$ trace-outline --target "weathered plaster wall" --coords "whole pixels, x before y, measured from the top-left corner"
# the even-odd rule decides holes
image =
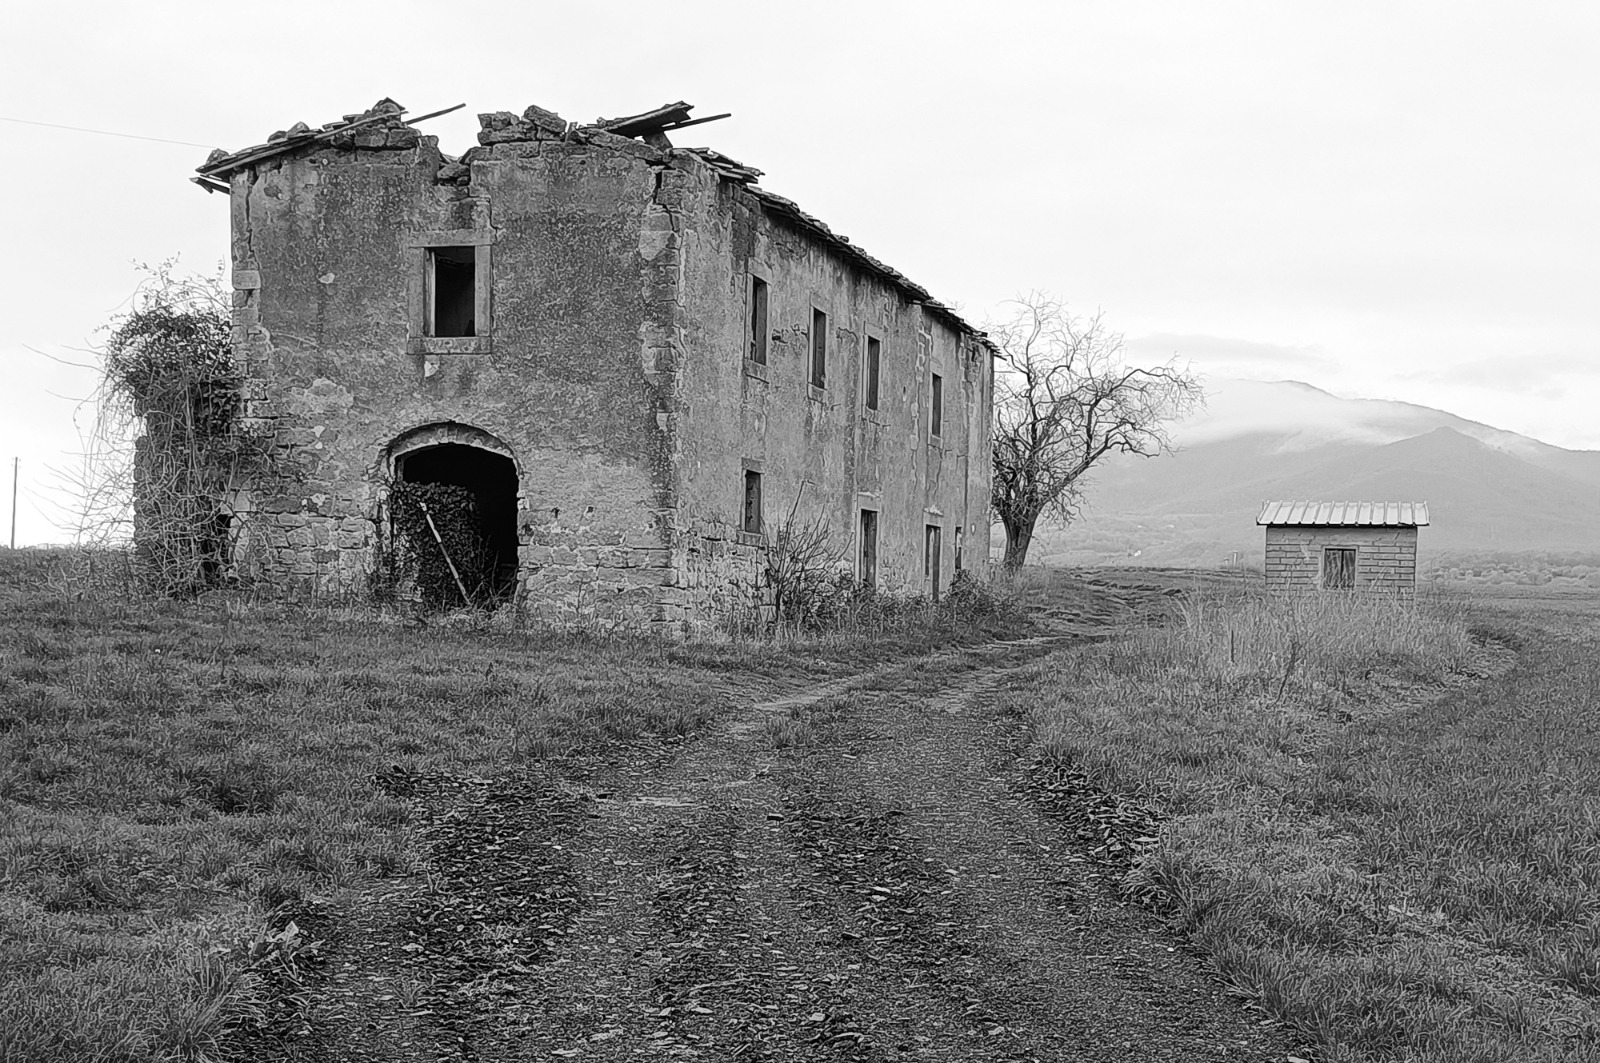
[[[1268,589],[1295,591],[1320,589],[1322,577],[1323,549],[1331,547],[1348,547],[1357,549],[1355,590],[1362,592],[1402,596],[1414,595],[1418,533],[1416,528],[1290,526],[1268,525],[1266,529],[1265,581]]]
[[[512,457],[518,472],[521,593],[536,614],[633,617],[673,627],[710,621],[754,584],[760,538],[739,532],[745,468],[762,471],[767,524],[779,523],[798,497],[801,520],[824,513],[846,558],[857,558],[860,510],[879,511],[879,584],[923,591],[924,526],[942,528],[941,590],[953,577],[958,527],[966,568],[986,558],[992,362],[976,337],[804,227],[770,215],[758,197],[693,153],[653,147],[531,109],[523,115],[483,115],[480,145],[455,162],[396,119],[246,168],[232,176],[236,344],[248,367],[247,414],[255,428],[273,434],[284,475],[252,484],[240,501],[252,515],[245,550],[270,578],[328,591],[361,591],[387,531],[381,487],[396,453],[442,441],[481,446]],[[425,247],[471,245],[492,282],[476,311],[490,320],[468,339],[423,338]],[[770,284],[768,365],[747,361],[747,295],[752,270]],[[809,386],[811,309],[828,312],[830,352],[826,387]],[[880,410],[863,409],[862,358],[868,331],[882,341]],[[944,379],[942,432],[929,435],[930,373]]]
[[[798,501],[798,520],[826,514],[832,539],[855,569],[861,508],[879,511],[878,576],[880,587],[923,591],[924,528],[931,523],[942,527],[941,591],[953,578],[955,529],[962,529],[964,566],[971,568],[987,556],[991,364],[988,350],[906,297],[900,288],[844,259],[818,238],[769,215],[753,195],[702,165],[693,167],[683,229],[689,356],[680,390],[678,556],[684,575],[686,608],[696,617],[717,608],[717,591],[732,576],[749,577],[756,549],[741,529],[744,469],[762,472],[765,521],[775,526]],[[769,284],[767,365],[748,360],[748,292],[752,271]],[[830,332],[826,387],[812,387],[810,336],[813,307],[827,312]],[[881,341],[879,410],[864,409],[863,359],[868,329]],[[933,371],[944,379],[942,432],[930,438],[928,405]]]
[[[294,477],[253,489],[255,556],[271,576],[326,590],[360,590],[384,526],[378,489],[389,444],[423,426],[458,422],[501,439],[517,463],[520,485],[521,564],[529,602],[539,611],[656,617],[659,588],[671,580],[662,513],[670,502],[668,397],[641,364],[641,336],[672,324],[674,312],[662,293],[664,245],[641,237],[657,183],[654,166],[638,154],[551,141],[486,144],[450,170],[471,182],[440,181],[441,159],[432,141],[402,127],[389,130],[383,148],[325,149],[273,161],[233,177],[236,341],[248,358],[248,415],[276,434],[280,454]],[[472,231],[490,241],[493,311],[489,353],[407,353],[414,275],[421,261],[412,237],[442,230]]]

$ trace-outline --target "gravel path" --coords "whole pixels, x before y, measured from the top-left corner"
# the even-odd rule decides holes
[[[1063,823],[1020,760],[1018,726],[991,707],[1009,673],[1038,659],[1059,639],[1084,636],[1065,618],[1059,634],[892,665],[853,682],[776,695],[732,714],[714,733],[666,750],[620,750],[609,764],[490,780],[386,776],[384,784],[417,802],[430,869],[319,917],[330,939],[326,962],[304,1005],[251,1058],[338,1060],[1080,1060],[1274,1060],[1310,1056],[1292,1036],[1230,996],[1155,917],[1117,893],[1115,868],[1098,861],[1070,823]],[[806,744],[776,750],[770,721],[787,718]]]

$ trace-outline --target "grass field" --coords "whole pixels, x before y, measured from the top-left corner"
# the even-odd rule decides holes
[[[376,786],[373,773],[390,768],[484,775],[593,754],[661,751],[703,730],[736,698],[859,670],[877,661],[1017,630],[1015,619],[989,617],[984,628],[935,609],[874,640],[820,638],[807,641],[675,643],[593,633],[520,630],[487,621],[409,622],[363,609],[307,608],[219,599],[194,603],[137,601],[60,576],[64,559],[35,551],[0,556],[0,1016],[0,1060],[202,1059],[215,1051],[229,1024],[246,1018],[294,976],[296,953],[312,944],[291,924],[301,902],[412,870],[407,804]]]
[[[1600,774],[1600,729],[1600,610],[1563,601],[1558,612],[1539,613],[1460,595],[1411,607],[1320,602],[1288,604],[1247,595],[1189,600],[1170,625],[1116,643],[1057,654],[1011,693],[1007,709],[1030,716],[1038,750],[1057,770],[1081,772],[1104,790],[1153,807],[1162,821],[1158,842],[1131,842],[1140,852],[1126,883],[1172,916],[1236,986],[1278,1015],[1318,1034],[1330,1060],[1508,1061],[1600,1059]]]
[[[274,994],[291,993],[314,936],[295,922],[306,904],[410,873],[418,862],[408,804],[377,784],[387,770],[486,776],[610,758],[670,758],[738,704],[952,645],[1019,633],[1015,616],[970,621],[929,609],[871,638],[666,643],[613,634],[519,629],[500,619],[418,622],[359,608],[308,608],[223,597],[197,602],[140,602],[61,577],[60,558],[20,551],[0,563],[0,1060],[153,1060],[215,1057],[229,1028],[263,1013]],[[1046,769],[1079,774],[1114,800],[1151,807],[1159,828],[1124,840],[1136,855],[1126,884],[1207,950],[1224,978],[1282,1018],[1317,1033],[1327,1061],[1600,1059],[1600,737],[1600,598],[1442,594],[1415,607],[1272,603],[1217,575],[1162,573],[1141,601],[1171,604],[1167,619],[1108,642],[1079,643],[1009,672],[1001,713],[1024,720]],[[1091,635],[1141,618],[1091,571],[1029,573],[1013,598],[1056,629]],[[766,735],[779,748],[814,744],[816,733],[781,715]],[[922,662],[883,682],[936,692],[942,675]]]

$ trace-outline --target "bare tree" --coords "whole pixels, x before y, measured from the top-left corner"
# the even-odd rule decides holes
[[[1047,514],[1068,521],[1076,514],[1089,470],[1113,451],[1150,457],[1173,448],[1165,424],[1203,404],[1204,395],[1196,375],[1171,363],[1147,369],[1127,366],[1123,357],[1123,336],[1110,330],[1099,313],[1087,318],[1072,315],[1060,300],[1036,291],[1014,301],[1015,315],[988,328],[1002,355],[996,378],[992,506],[1006,533],[1004,565],[1010,571],[1023,566],[1039,519]]]

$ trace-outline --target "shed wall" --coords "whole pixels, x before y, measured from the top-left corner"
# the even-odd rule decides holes
[[[1414,595],[1418,530],[1413,527],[1405,528],[1268,525],[1266,529],[1265,579],[1268,589],[1281,591],[1316,590],[1322,586],[1323,551],[1327,548],[1353,548],[1357,550],[1355,588],[1358,592],[1404,596]]]

